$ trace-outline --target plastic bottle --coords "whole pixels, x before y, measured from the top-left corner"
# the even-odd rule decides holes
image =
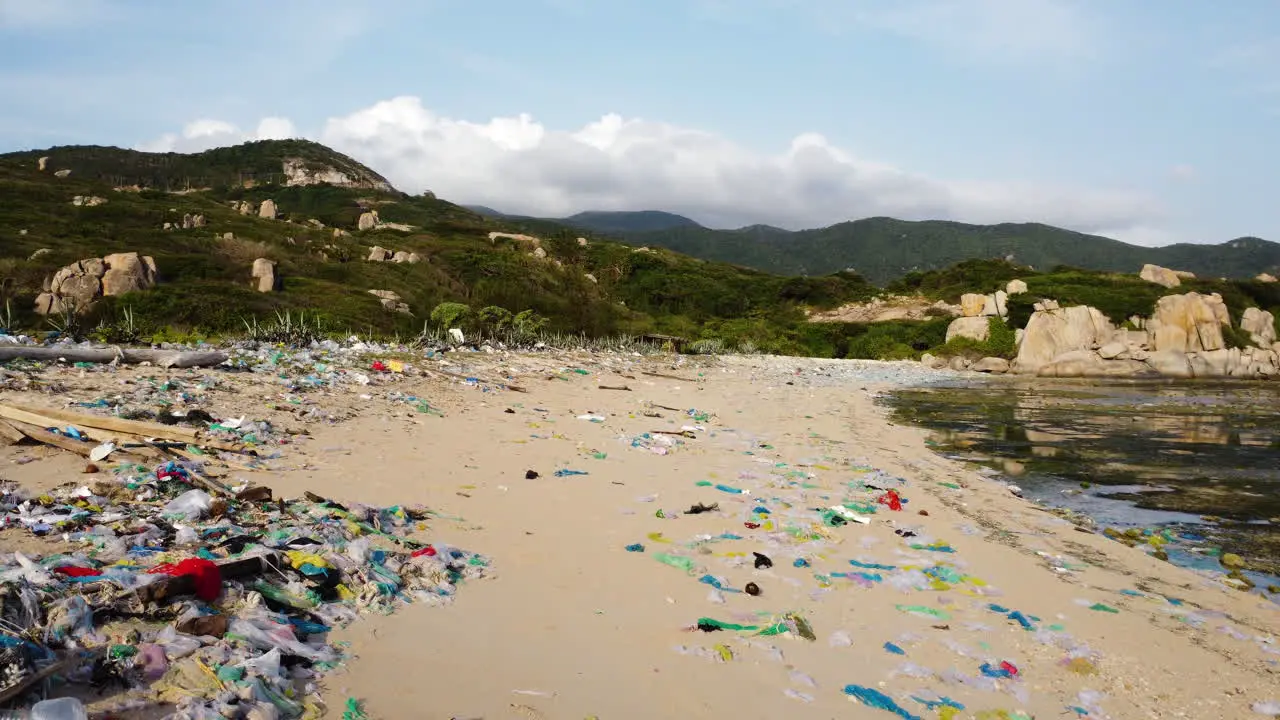
[[[45,700],[35,704],[30,711],[30,720],[88,720],[88,714],[83,704],[76,698],[65,697],[55,699]]]

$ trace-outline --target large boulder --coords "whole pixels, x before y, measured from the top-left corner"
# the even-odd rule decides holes
[[[978,361],[971,366],[970,370],[983,373],[1000,374],[1007,373],[1010,368],[1010,363],[1006,360],[1002,358],[992,357],[986,357]]]
[[[107,269],[102,279],[102,295],[113,296],[153,288],[156,282],[156,267],[153,258],[140,256],[137,252],[111,254],[102,259]]]
[[[259,258],[254,261],[252,268],[252,274],[257,291],[265,293],[272,292],[278,289],[279,281],[276,270],[277,263],[267,258]]]
[[[1168,288],[1173,288],[1181,285],[1181,281],[1178,273],[1167,268],[1152,264],[1145,264],[1142,268],[1139,274],[1142,279]]]
[[[261,218],[273,220],[277,219],[278,213],[276,204],[271,198],[263,201],[258,210],[258,216]]]
[[[1037,371],[1037,375],[1044,377],[1073,378],[1086,377],[1131,377],[1150,374],[1147,364],[1134,360],[1122,359],[1105,359],[1094,352],[1083,348],[1064,353],[1054,358],[1052,362],[1040,367]]]
[[[960,304],[963,316],[968,317],[977,317],[982,315],[988,299],[987,295],[972,293],[966,293],[961,296]]]
[[[984,341],[989,337],[990,329],[989,319],[985,317],[962,317],[954,319],[949,325],[946,334],[946,341],[949,342],[955,338],[960,337],[968,338],[979,342]]]
[[[393,257],[392,253],[388,250],[379,246],[374,246],[370,248],[370,252],[367,258],[367,261],[372,262],[385,262],[389,260]]]
[[[1070,306],[1072,307],[1037,310],[1030,318],[1018,346],[1018,354],[1013,365],[1020,373],[1035,373],[1065,353],[1080,350],[1092,351],[1096,347],[1110,342],[1115,333],[1115,328],[1102,312],[1088,306]]]
[[[1268,283],[1273,283],[1277,282],[1277,278],[1269,273],[1261,273],[1254,278],[1259,282]]]
[[[361,214],[358,219],[357,225],[357,229],[361,231],[373,230],[379,223],[378,215],[376,211],[369,211]]]
[[[1006,295],[1014,295],[1028,292],[1028,287],[1025,281],[1018,279],[1013,279],[1008,282],[1005,289]]]
[[[1160,298],[1156,304],[1155,311],[1147,324],[1151,348],[1157,352],[1166,350],[1182,352],[1211,351],[1225,347],[1221,326],[1230,322],[1228,310],[1219,294],[1205,295],[1192,292],[1181,295],[1171,295]]]
[[[1254,343],[1260,347],[1267,348],[1276,341],[1277,337],[1275,325],[1275,318],[1273,314],[1255,307],[1250,307],[1245,310],[1242,316],[1240,326],[1241,330],[1248,332]]]
[[[1178,350],[1164,350],[1151,353],[1145,362],[1156,372],[1166,377],[1183,378],[1190,378],[1194,376],[1190,360],[1185,352]]]

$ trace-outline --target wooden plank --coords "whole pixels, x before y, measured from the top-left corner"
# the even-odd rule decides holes
[[[242,443],[234,443],[206,436],[205,431],[179,426],[172,426],[159,423],[93,415],[62,409],[41,408],[10,403],[6,405],[0,405],[0,416],[40,425],[55,425],[63,423],[89,428],[124,433],[146,439],[154,438],[184,442],[230,452],[245,452],[246,448]],[[25,415],[26,419],[15,415]]]
[[[26,436],[18,429],[6,422],[0,420],[0,438],[10,444],[16,444],[22,441]]]
[[[200,438],[200,432],[194,429],[157,423],[94,415],[63,409],[43,408],[11,403],[0,405],[0,415],[8,417],[7,412],[15,411],[33,414],[80,426],[128,433],[144,437],[163,437],[167,439],[179,439],[193,442]]]
[[[97,445],[93,443],[85,442],[50,432],[39,426],[16,422],[10,423],[27,437],[35,441],[75,453],[83,457],[88,458],[91,452]]]

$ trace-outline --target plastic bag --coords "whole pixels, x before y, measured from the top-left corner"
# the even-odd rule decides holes
[[[205,516],[211,508],[213,499],[207,492],[199,489],[193,489],[178,496],[164,506],[161,513],[167,516],[183,516],[189,521],[197,520]]]
[[[252,672],[257,676],[269,679],[283,679],[281,668],[282,654],[279,648],[275,648],[261,655],[238,664],[237,666]]]

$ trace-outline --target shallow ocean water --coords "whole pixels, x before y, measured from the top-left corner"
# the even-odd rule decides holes
[[[932,429],[934,449],[950,457],[980,463],[1021,488],[1027,499],[1088,514],[1101,527],[1129,532],[1129,538],[1148,551],[1164,549],[1172,562],[1206,570],[1220,570],[1220,553],[1235,553],[1246,559],[1247,576],[1263,589],[1280,584],[1280,383],[1233,383],[1122,381],[1078,381],[969,377],[927,387],[903,388],[881,396],[896,421]]]

